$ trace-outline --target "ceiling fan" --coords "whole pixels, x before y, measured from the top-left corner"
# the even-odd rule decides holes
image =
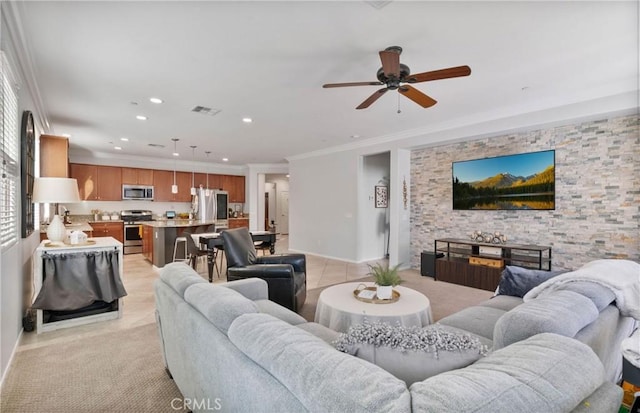
[[[471,74],[471,69],[467,66],[460,66],[415,74],[410,74],[410,68],[399,61],[402,48],[398,46],[391,46],[379,52],[382,66],[377,72],[377,81],[323,84],[323,88],[327,88],[357,86],[366,86],[387,85],[383,88],[378,90],[359,105],[356,109],[366,109],[389,90],[396,90],[424,108],[431,107],[438,102],[410,85],[411,84],[435,80],[467,76]]]

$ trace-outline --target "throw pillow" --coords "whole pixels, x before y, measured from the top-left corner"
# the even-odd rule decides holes
[[[465,367],[474,362],[487,353],[487,347],[483,345],[477,337],[472,334],[463,334],[456,330],[437,324],[427,326],[423,328],[415,327],[392,326],[386,323],[376,322],[371,324],[366,319],[364,323],[350,327],[347,333],[341,334],[334,344],[337,350],[353,355],[377,365],[402,380],[409,386],[414,383],[446,371]]]
[[[545,281],[567,271],[554,271],[536,270],[515,266],[506,266],[501,275],[496,295],[506,295],[518,297],[522,297],[530,290]]]

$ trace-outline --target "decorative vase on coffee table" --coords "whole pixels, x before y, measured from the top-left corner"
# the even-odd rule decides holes
[[[393,290],[393,286],[382,286],[378,285],[376,289],[376,294],[378,299],[386,300],[387,299],[391,299],[392,297]]]

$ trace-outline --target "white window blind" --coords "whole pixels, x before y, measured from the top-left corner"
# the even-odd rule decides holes
[[[19,142],[18,109],[17,95],[14,89],[13,77],[4,52],[0,52],[0,122],[1,144],[0,148],[1,164],[0,201],[0,246],[3,250],[18,241],[18,192],[20,176],[20,171],[18,163],[19,155]]]

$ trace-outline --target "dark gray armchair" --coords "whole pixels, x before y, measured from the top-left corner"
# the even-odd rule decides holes
[[[263,256],[258,257],[251,235],[246,227],[222,231],[221,235],[226,255],[228,272],[227,277],[228,281],[254,277],[263,279],[267,282],[269,299],[296,312],[300,310],[306,299],[306,258],[304,254],[283,254]]]

